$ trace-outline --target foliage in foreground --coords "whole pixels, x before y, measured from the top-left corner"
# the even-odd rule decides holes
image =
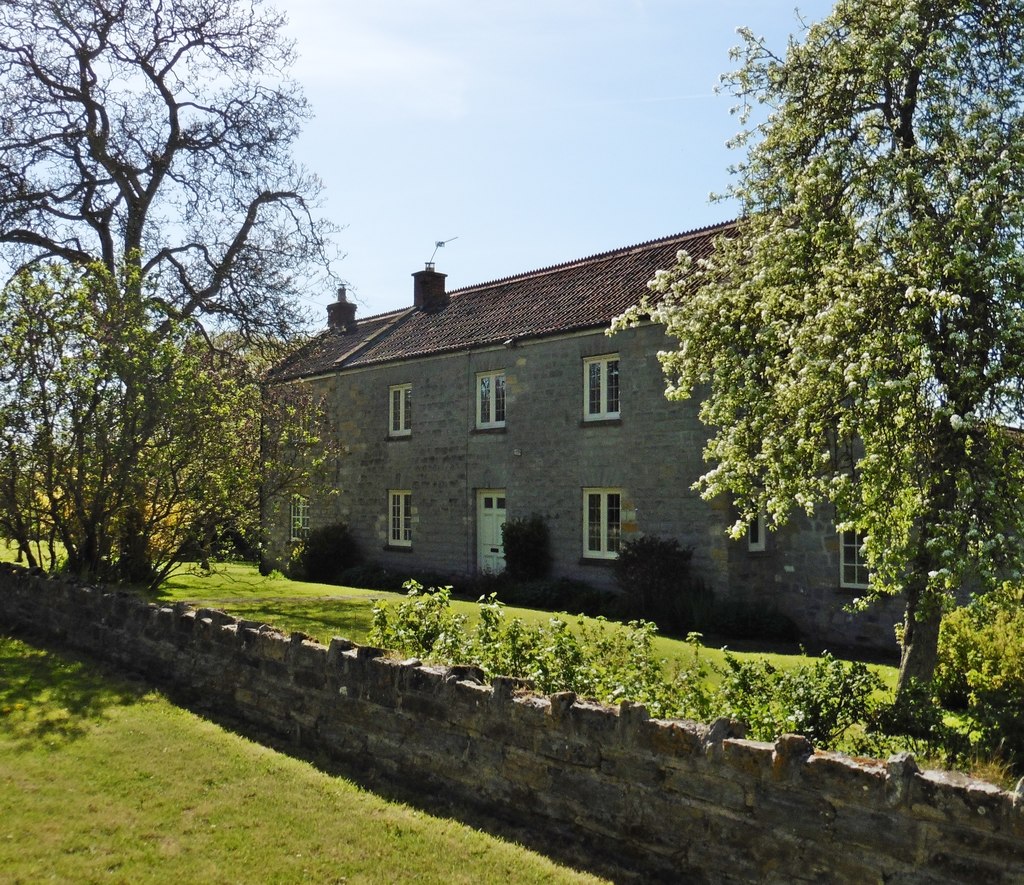
[[[502,605],[493,595],[480,600],[480,622],[472,627],[467,616],[452,611],[449,588],[428,590],[410,581],[407,598],[396,604],[376,603],[369,642],[408,655],[453,664],[477,664],[488,676],[501,675],[527,679],[542,693],[570,691],[611,704],[626,700],[646,705],[652,716],[686,718],[702,721],[725,715],[745,720],[752,738],[768,740],[786,732],[801,732],[823,748],[837,746],[849,728],[864,718],[883,683],[865,664],[840,661],[828,655],[785,672],[760,661],[743,662],[726,653],[724,667],[714,666],[699,658],[699,634],[691,634],[693,660],[669,673],[652,651],[657,629],[651,622],[633,621],[623,626],[580,619],[572,627],[562,615],[552,616],[546,624],[531,626],[519,618],[506,619]]]
[[[264,469],[265,459],[287,449],[302,451],[309,435],[301,417],[313,407],[302,402],[274,401],[261,393],[255,364],[239,355],[212,349],[191,325],[167,313],[140,278],[125,268],[126,285],[98,263],[73,271],[55,264],[23,272],[0,293],[0,534],[13,540],[30,566],[58,567],[90,580],[157,584],[189,551],[206,551],[218,534],[253,535],[261,482],[284,484],[309,467],[277,458],[273,472]]]
[[[954,611],[944,619],[940,636],[939,659],[935,682],[936,692],[945,707],[958,711],[966,718],[980,745],[986,753],[997,755],[1016,769],[1024,770],[1024,655],[1024,587],[1005,585],[999,590],[976,599],[969,605]]]
[[[416,621],[423,624],[413,628],[397,617],[396,608],[410,604],[411,597],[393,599],[392,610],[375,618],[414,639],[408,644],[371,638],[377,593],[348,588],[343,596],[323,596],[324,586],[296,584],[283,578],[259,577],[252,567],[226,565],[224,573],[179,575],[165,585],[164,601],[216,601],[234,615],[310,634],[326,644],[332,636],[344,636],[365,644],[386,645],[424,659],[442,660],[440,654],[421,651],[438,627],[461,614],[465,617],[452,624],[450,645],[464,649],[464,628],[481,620],[481,608],[495,603],[501,624],[520,619],[519,633],[551,627],[549,612],[506,608],[490,597],[474,604],[451,598],[443,605],[419,598],[417,608],[437,611]],[[708,722],[724,713],[746,719],[753,704],[738,687],[760,682],[760,675],[735,677],[744,661],[755,671],[772,668],[784,694],[811,693],[811,705],[763,717],[785,731],[811,731],[818,719],[814,704],[827,704],[847,695],[843,683],[860,681],[861,670],[830,663],[830,655],[810,661],[789,655],[737,653],[699,646],[695,635],[686,643],[654,635],[650,653],[659,659],[661,681],[670,683],[674,693],[687,699],[683,715]],[[889,686],[884,667],[869,668],[885,680],[885,689],[872,694],[864,720],[850,727],[830,746],[857,755],[883,759],[895,752],[911,751],[925,767],[960,769],[1008,788],[1024,771],[1019,756],[1013,765],[1004,736],[989,744],[964,711],[944,702],[941,685],[915,684],[913,703],[898,708],[889,702]],[[826,681],[783,678],[786,670],[827,669]],[[822,721],[853,720],[846,710],[863,705],[857,700],[842,703],[840,715],[827,714]],[[1019,705],[990,710],[990,714],[1019,722]],[[590,621],[592,633],[624,629],[620,625]],[[574,633],[586,619],[557,616]],[[717,684],[733,678],[738,686],[728,692],[716,690]],[[491,675],[512,670],[499,661],[487,672]],[[1018,646],[1024,646],[1023,629],[1016,634]],[[1007,591],[1007,599],[1020,601],[1020,594]],[[494,649],[491,656],[498,660],[504,652]],[[1024,648],[1007,659],[1024,657]]]
[[[661,355],[672,399],[701,394],[701,419],[714,431],[705,453],[711,466],[698,484],[707,496],[727,495],[740,509],[737,535],[762,512],[776,525],[786,522],[793,507],[834,517],[840,531],[859,531],[872,578],[868,595],[902,592],[907,603],[899,693],[913,680],[929,682],[935,668],[940,617],[964,583],[988,588],[1024,566],[1023,452],[1018,435],[1004,431],[1024,411],[1024,138],[1024,0],[946,0],[942,2],[842,0],[824,21],[810,26],[779,55],[748,29],[740,30],[739,69],[722,79],[737,100],[745,128],[735,143],[745,149],[727,196],[738,201],[741,220],[708,256],[688,256],[653,281],[654,296],[629,315],[662,323],[678,345]]]

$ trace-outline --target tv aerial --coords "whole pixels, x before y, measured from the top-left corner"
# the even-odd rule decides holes
[[[459,238],[457,236],[444,240],[435,241],[435,247],[430,259],[427,264],[433,266],[434,262],[434,258],[438,249],[447,246],[445,245]]]

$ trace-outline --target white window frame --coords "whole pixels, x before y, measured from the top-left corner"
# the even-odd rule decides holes
[[[863,533],[856,530],[847,530],[839,533],[840,553],[840,587],[855,589],[865,589],[869,587],[869,574],[863,553]],[[852,573],[852,579],[847,576]]]
[[[764,552],[766,549],[766,515],[763,510],[758,512],[756,518],[749,523],[747,533],[747,544],[749,552]]]
[[[505,369],[486,372],[476,374],[475,396],[476,427],[480,429],[502,428],[506,426],[506,376]],[[489,393],[486,402],[483,394],[486,382]]]
[[[585,421],[598,421],[616,419],[620,417],[621,400],[620,381],[620,361],[617,353],[583,359],[583,413]],[[614,363],[614,397],[610,399],[609,374]],[[593,377],[596,369],[596,379]]]
[[[387,513],[388,527],[388,545],[395,547],[412,547],[412,533],[411,490],[394,489],[388,491],[388,509]]]
[[[304,541],[308,538],[310,531],[310,503],[308,497],[296,494],[292,496],[289,507],[289,529],[292,542]]]
[[[411,436],[411,401],[412,383],[389,386],[389,437]]]
[[[590,559],[614,559],[618,558],[622,537],[622,510],[623,494],[620,488],[584,488],[582,501],[583,531],[583,557]],[[592,528],[594,524],[591,507],[593,498],[597,499],[596,528],[597,546],[593,546]]]

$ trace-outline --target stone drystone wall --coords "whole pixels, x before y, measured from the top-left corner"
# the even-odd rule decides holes
[[[786,736],[771,744],[742,739],[738,725],[722,720],[712,725],[649,719],[644,708],[626,703],[615,709],[565,693],[539,698],[508,677],[484,686],[476,669],[429,667],[337,638],[328,647],[214,610],[144,603],[133,596],[36,576],[6,566],[0,574],[0,627],[45,637],[146,677],[181,696],[358,769],[371,769],[399,784],[434,791],[544,833],[545,838],[591,850],[643,881],[699,882],[1024,883],[1024,796],[955,774],[920,770],[906,754],[881,762],[816,751],[800,736]]]

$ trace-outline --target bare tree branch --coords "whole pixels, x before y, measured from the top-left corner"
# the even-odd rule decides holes
[[[300,320],[294,297],[309,287],[329,283],[332,228],[317,216],[320,181],[295,165],[290,152],[308,108],[299,88],[286,75],[293,58],[292,45],[282,34],[283,16],[262,4],[226,0],[7,0],[0,8],[0,250],[13,270],[44,258],[79,264],[98,259],[114,274],[128,262],[140,268],[168,306],[199,321],[232,326],[256,337],[280,333]]]

